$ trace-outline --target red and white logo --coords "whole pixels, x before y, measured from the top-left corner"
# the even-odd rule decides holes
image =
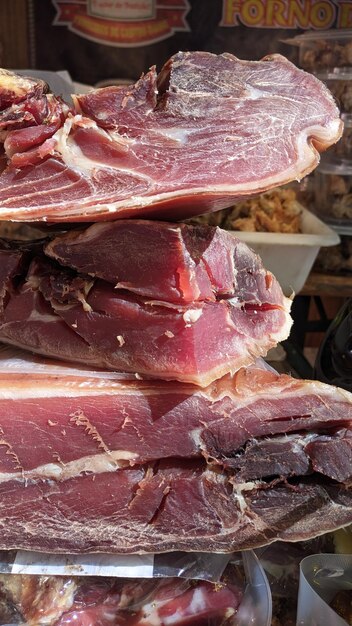
[[[188,0],[71,0],[52,0],[57,12],[53,25],[65,25],[73,32],[83,37],[99,43],[120,47],[134,47],[154,43],[170,37],[177,31],[186,31],[190,30],[185,18],[190,8]]]

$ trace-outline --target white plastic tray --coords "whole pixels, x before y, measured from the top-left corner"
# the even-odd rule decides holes
[[[228,231],[234,236],[238,237],[250,247],[262,258],[264,266],[274,274],[280,283],[285,295],[290,296],[294,293],[297,294],[302,288],[312,267],[320,247],[337,245],[340,239],[338,234],[308,210],[302,207],[301,228],[302,234],[269,233],[237,231]]]

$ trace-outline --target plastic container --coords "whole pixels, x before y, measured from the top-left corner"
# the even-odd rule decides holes
[[[309,211],[302,206],[301,228],[302,234],[265,233],[261,232],[229,231],[232,235],[237,237],[246,243],[262,258],[264,266],[276,276],[285,294],[289,296],[300,291],[306,280],[321,246],[331,246],[340,243],[338,234]]]
[[[351,225],[352,213],[352,161],[345,159],[341,159],[333,155],[329,155],[321,160],[319,167],[315,171],[314,175],[315,191],[315,209],[317,214],[329,224],[337,228],[343,225]]]
[[[352,160],[352,114],[345,113],[341,116],[344,123],[344,131],[342,136],[340,140],[331,148],[330,153],[335,155],[341,159],[347,159]]]
[[[296,542],[292,543],[277,541],[269,545],[256,550],[256,552],[265,571],[271,588],[273,605],[273,614],[277,621],[273,622],[277,626],[292,626],[296,623],[298,588],[299,590],[300,567],[301,561],[307,556],[319,553],[326,552],[330,553],[334,551],[334,544],[333,533],[320,536],[308,541]]]
[[[285,43],[299,47],[299,64],[302,68],[314,73],[318,72],[324,69],[331,69],[337,67],[352,67],[352,29],[335,30],[325,31],[310,31],[290,39],[283,40]]]
[[[352,113],[352,68],[335,68],[331,71],[329,71],[316,73],[317,78],[324,82],[335,98],[338,106],[342,113]]]
[[[314,269],[319,272],[351,276],[352,270],[352,233],[348,236],[338,231],[341,240],[339,245],[323,248],[319,252],[315,262]],[[352,227],[349,228],[352,232]]]
[[[350,593],[352,586],[352,555],[319,554],[306,557],[301,564],[297,617],[297,626],[348,626],[351,622],[346,620],[333,609],[342,608],[344,594]]]

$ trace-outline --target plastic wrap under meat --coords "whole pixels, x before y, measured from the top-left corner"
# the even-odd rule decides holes
[[[117,624],[124,626],[236,626],[236,613],[241,602],[244,584],[234,567],[228,566],[221,582],[213,583],[198,580],[168,579],[142,579],[138,580],[64,577],[20,575],[0,575],[0,624],[19,624],[25,626],[110,626]]]

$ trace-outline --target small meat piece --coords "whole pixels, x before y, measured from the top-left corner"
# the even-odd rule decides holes
[[[13,111],[9,101],[8,74],[0,83],[0,100],[5,98],[10,110],[4,112],[8,166],[0,176],[0,219],[22,221],[87,222],[134,217],[155,217],[177,220],[228,207],[235,201],[303,177],[314,169],[319,161],[319,152],[336,142],[342,134],[342,124],[334,99],[321,81],[297,68],[281,55],[270,55],[259,61],[242,61],[227,53],[217,56],[207,52],[179,52],[166,63],[159,74],[153,68],[133,85],[99,89],[82,96],[74,96],[74,111],[64,109],[59,128],[48,138],[34,130],[33,148],[24,136],[11,140]],[[17,96],[16,76],[12,75],[14,102]],[[33,99],[33,88],[28,84],[28,100]],[[15,153],[17,143],[28,148]]]
[[[271,274],[264,269],[260,260],[243,242],[220,229],[207,226],[142,220],[120,220],[115,222],[93,225],[83,230],[75,230],[56,237],[45,248],[45,254],[62,264],[85,274],[106,280],[119,290],[125,290],[161,301],[181,303],[235,297],[241,302],[263,303],[278,303],[283,300],[279,286]]]
[[[39,79],[34,79],[27,77],[17,75],[10,71],[4,69],[0,69],[0,83],[1,87],[0,92],[0,111],[6,110],[10,107],[18,104],[23,101],[33,97],[39,99],[46,92],[48,88],[45,82]]]
[[[243,596],[243,583],[234,576],[234,567],[228,566],[221,581],[216,584],[199,580],[167,579],[136,579],[128,581],[124,579],[92,578],[75,579],[58,576],[2,575],[0,582],[1,587],[7,595],[7,606],[14,605],[23,622],[28,626],[73,626],[110,626],[115,623],[124,626],[193,626],[207,626],[210,622],[215,626],[231,625]]]
[[[58,620],[62,614],[71,608],[74,598],[77,586],[75,580],[68,578],[43,576],[41,577],[29,575],[14,575],[0,574],[0,601],[3,597],[4,606],[8,611],[12,610],[14,619],[13,624],[24,623],[28,626],[42,626],[56,625]],[[4,615],[0,614],[0,620]]]

